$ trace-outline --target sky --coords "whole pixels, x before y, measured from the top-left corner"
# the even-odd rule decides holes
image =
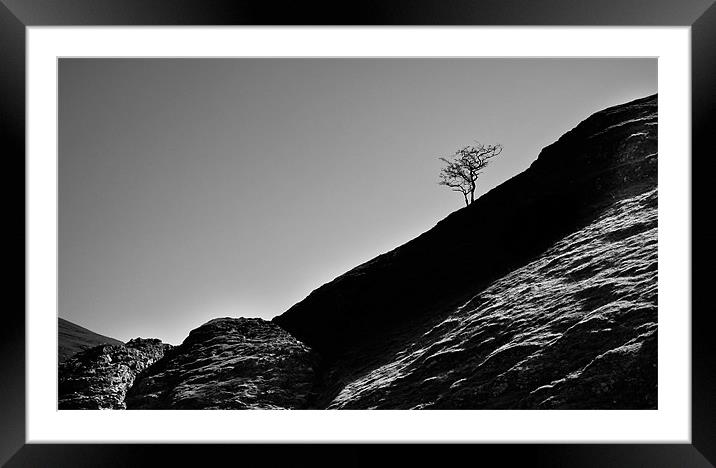
[[[65,59],[59,59],[59,280],[59,316],[102,334],[125,341],[137,337],[156,337],[174,345],[181,343],[189,331],[216,317],[275,317],[315,289],[352,268],[419,235],[464,204],[461,196],[438,185],[439,158],[476,141],[505,146],[478,180],[477,196],[526,169],[545,146],[598,110],[657,92],[657,59],[311,58],[163,59]]]

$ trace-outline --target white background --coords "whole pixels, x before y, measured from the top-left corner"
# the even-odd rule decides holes
[[[33,27],[27,29],[27,152],[27,442],[174,441],[216,442],[243,441],[344,441],[625,442],[690,442],[690,28],[512,28],[500,27],[362,28],[125,28]],[[658,410],[624,411],[492,411],[320,411],[57,411],[57,57],[152,57],[341,56],[441,56],[658,57],[659,109],[659,311]]]

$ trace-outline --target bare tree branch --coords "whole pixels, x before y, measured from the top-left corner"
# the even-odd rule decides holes
[[[501,144],[491,145],[484,145],[476,141],[475,144],[466,146],[457,150],[454,154],[447,158],[442,156],[438,159],[446,164],[441,170],[439,177],[439,185],[448,186],[451,190],[462,193],[467,206],[474,201],[474,195],[477,185],[476,183],[483,170],[485,169],[491,159],[501,154],[503,148]]]

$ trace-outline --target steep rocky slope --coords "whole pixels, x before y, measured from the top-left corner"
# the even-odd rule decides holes
[[[163,359],[150,368],[140,377],[127,396],[126,400],[128,409],[292,409],[305,407],[315,380],[314,371],[317,358],[310,349],[273,323],[259,319],[240,319],[224,318],[213,320],[192,331],[182,344],[168,353]]]
[[[58,317],[58,353],[59,363],[63,362],[68,358],[79,352],[102,344],[115,345],[119,345],[123,344],[121,341],[98,334],[64,319]]]
[[[142,339],[138,338],[130,341],[125,345],[102,345],[80,352],[63,363],[59,369],[58,398],[58,409],[125,409],[125,394],[132,385],[137,375],[162,357],[171,346],[154,339]]]
[[[391,328],[401,328],[427,314],[431,315],[487,286],[493,281],[534,259],[555,242],[587,224],[617,200],[631,193],[642,192],[656,185],[657,163],[657,98],[651,96],[596,113],[544,149],[530,168],[482,196],[475,203],[452,214],[417,238],[352,270],[319,288],[274,320],[278,324],[319,351],[331,355],[355,348],[356,343],[375,338]]]
[[[319,381],[316,406],[356,408],[381,407],[497,408],[502,407],[653,407],[656,403],[656,270],[657,96],[652,96],[597,112],[542,151],[529,169],[484,195],[472,205],[454,213],[417,238],[350,271],[318,289],[274,321],[322,353],[325,363]]]
[[[460,306],[423,334],[412,339],[382,365],[366,371],[343,387],[327,406],[334,408],[656,408],[657,258],[657,192],[652,190],[618,202],[591,224],[559,241],[537,260],[504,276]]]

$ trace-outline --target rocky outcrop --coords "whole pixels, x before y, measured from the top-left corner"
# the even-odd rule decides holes
[[[132,409],[293,409],[306,407],[311,397],[317,357],[309,348],[278,326],[262,319],[224,318],[213,320],[192,331],[181,345],[167,353],[165,357],[145,372],[127,395],[127,408]]]
[[[76,354],[59,367],[58,404],[59,409],[125,409],[125,394],[139,373],[161,358],[170,346],[158,340],[138,338],[130,341],[125,345],[100,345]]]

